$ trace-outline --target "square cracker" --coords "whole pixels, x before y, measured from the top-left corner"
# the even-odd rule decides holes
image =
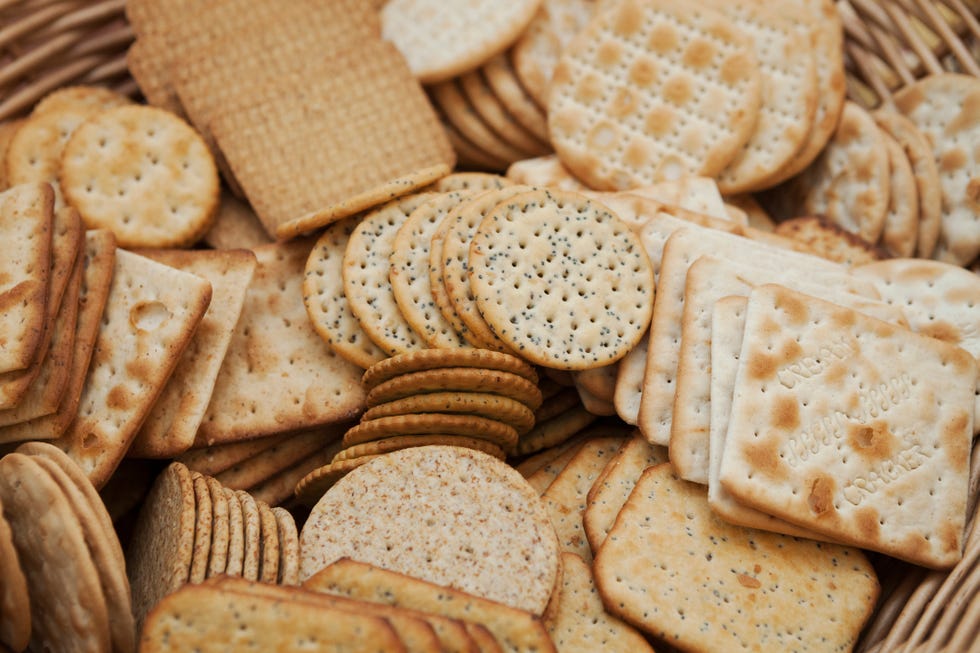
[[[757,287],[750,295],[729,424],[719,477],[722,486],[742,503],[827,535],[924,566],[943,568],[955,564],[961,557],[965,519],[977,364],[965,350],[785,288],[771,285]]]
[[[256,266],[255,254],[245,250],[208,251],[157,250],[141,252],[145,257],[206,279],[212,286],[212,301],[165,387],[133,442],[128,454],[134,457],[155,458],[169,458],[179,454],[191,447],[208,405],[217,376],[241,312],[247,290]]]
[[[33,361],[42,340],[42,332],[46,317],[49,289],[54,193],[48,183],[18,185],[0,194],[0,229],[4,234],[4,254],[0,259],[0,373],[24,369]]]
[[[313,242],[308,239],[267,245],[254,249],[258,264],[237,325],[216,382],[211,400],[197,436],[199,447],[263,437],[331,423],[351,418],[364,409],[365,393],[360,383],[361,369],[335,355],[312,328],[302,298],[303,270]]]
[[[125,250],[117,250],[112,283],[75,419],[61,438],[54,442],[76,461],[96,487],[104,485],[124,456],[191,339],[211,300],[212,292],[210,283],[196,276],[159,263]]]

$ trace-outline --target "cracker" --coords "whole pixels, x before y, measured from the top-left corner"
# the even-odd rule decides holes
[[[519,0],[503,5],[487,0],[469,0],[448,6],[435,0],[392,0],[381,9],[382,36],[394,43],[407,60],[413,74],[422,84],[430,84],[449,79],[477,67],[494,55],[506,49],[523,31],[533,17],[541,2],[534,0]]]
[[[319,451],[293,466],[276,474],[250,489],[249,491],[257,500],[261,500],[273,506],[292,503],[297,485],[305,477],[316,470],[329,464],[341,448],[341,442],[338,440],[329,444]]]
[[[569,449],[580,443],[576,440],[572,440],[534,454],[524,459],[518,464],[514,466],[523,477],[528,478],[545,466],[556,459]]]
[[[515,429],[499,421],[471,415],[432,413],[383,417],[368,421],[364,421],[347,431],[343,439],[344,447],[373,441],[387,437],[399,435],[427,434],[466,435],[493,442],[506,450],[512,449],[517,442],[518,435]]]
[[[440,117],[444,131],[458,157],[458,165],[465,168],[492,171],[503,171],[507,166],[507,161],[498,158],[484,151],[471,142],[443,117]]]
[[[595,585],[590,565],[574,554],[565,552],[563,556],[564,576],[558,603],[558,614],[548,627],[550,636],[559,650],[610,650],[648,652],[652,653],[653,649],[639,632],[623,621],[611,615],[606,611]]]
[[[528,482],[539,495],[543,494],[558,475],[584,444],[585,438],[579,436],[545,450],[552,453],[545,463],[526,476]]]
[[[261,543],[261,560],[258,580],[264,583],[276,584],[279,574],[279,537],[277,520],[270,507],[265,502],[256,502],[259,511],[260,519]]]
[[[506,457],[503,449],[498,445],[485,439],[456,435],[424,434],[385,437],[381,439],[346,447],[335,456],[332,462],[340,462],[371,455],[377,455],[414,447],[434,445],[464,447],[482,452],[502,460]]]
[[[453,127],[463,137],[481,151],[507,164],[528,156],[529,152],[513,146],[498,135],[486,125],[467,99],[455,78],[429,87],[430,96],[439,109],[445,121]]]
[[[615,405],[612,402],[599,397],[588,390],[580,384],[576,382],[576,390],[583,407],[590,413],[597,416],[601,416],[610,417],[616,415]]]
[[[881,132],[867,112],[852,102],[847,102],[833,137],[822,155],[799,179],[803,199],[802,206],[805,213],[823,215],[846,230],[859,235],[867,241],[873,243],[877,242],[883,228],[889,200],[890,182],[887,147]]]
[[[17,651],[24,650],[29,643],[31,631],[30,601],[28,593],[27,581],[21,567],[8,522],[2,517],[3,506],[0,500],[0,616],[0,643]]]
[[[507,178],[515,183],[535,187],[545,187],[576,191],[589,190],[586,186],[573,175],[561,162],[557,155],[550,155],[517,161],[509,166],[506,173]]]
[[[542,499],[557,533],[562,551],[575,554],[588,563],[592,562],[592,552],[584,531],[582,517],[587,504],[587,495],[596,479],[623,444],[623,439],[616,437],[600,437],[586,441],[557,476],[542,495]]]
[[[366,403],[369,408],[412,395],[448,391],[475,392],[490,392],[519,401],[532,410],[537,409],[541,403],[541,394],[536,385],[516,374],[495,370],[453,367],[428,370],[404,374],[380,384],[369,392]]]
[[[538,614],[546,607],[558,565],[558,541],[537,496],[520,475],[504,463],[482,453],[462,448],[429,446],[404,450],[376,458],[344,477],[317,504],[301,533],[301,576],[305,579],[338,559],[355,553],[363,561],[384,566],[395,571],[408,571],[428,581],[462,590]],[[381,532],[414,534],[397,540],[379,537]],[[353,518],[361,525],[356,530],[345,527]],[[424,531],[416,528],[421,519],[428,526]],[[370,518],[366,518],[366,507],[370,506]]]
[[[648,351],[649,336],[645,334],[638,344],[619,361],[613,400],[617,415],[627,424],[636,425],[638,420]]]
[[[238,490],[250,489],[322,449],[328,443],[339,440],[350,423],[344,422],[339,424],[330,425],[281,438],[276,443],[216,474],[216,478],[225,486]]]
[[[454,413],[471,415],[499,421],[512,427],[520,434],[525,433],[533,427],[535,420],[534,413],[527,406],[516,400],[491,393],[443,392],[442,393],[420,394],[389,402],[371,408],[362,415],[362,421],[368,421],[381,417],[419,413]]]
[[[273,446],[290,437],[279,435],[227,444],[192,449],[177,457],[178,461],[184,464],[190,469],[206,475],[213,476]]]
[[[490,173],[474,172],[455,172],[444,177],[433,184],[431,188],[432,192],[471,191],[476,193],[488,190],[499,189],[512,184],[506,177]]]
[[[653,279],[651,265],[638,239],[619,218],[584,197],[564,191],[530,191],[511,198],[487,214],[472,241],[469,262],[471,288],[482,315],[497,336],[531,362],[559,369],[584,369],[603,366],[621,358],[640,339],[649,322],[653,303]],[[591,235],[587,246],[581,238],[586,231]],[[602,288],[602,302],[596,289]]]
[[[212,224],[202,237],[200,241],[215,249],[249,249],[272,242],[254,211],[249,205],[226,191],[222,191],[217,209]]]
[[[849,649],[854,644],[865,620],[870,616],[879,590],[873,569],[860,551],[731,526],[712,516],[701,487],[679,480],[667,464],[647,469],[640,478],[596,558],[594,574],[603,602],[613,613],[648,633],[691,650],[725,650],[737,648]],[[653,551],[657,552],[658,564],[638,564]],[[801,592],[799,587],[812,587],[813,591]]]
[[[224,488],[215,478],[208,476],[203,476],[208,488],[212,512],[211,539],[206,574],[208,578],[225,573],[227,566],[230,543],[230,513],[229,500]]]
[[[276,519],[279,542],[280,558],[278,568],[277,584],[293,586],[299,585],[299,541],[295,522],[291,514],[283,508],[275,507],[272,512]]]
[[[642,473],[647,468],[667,461],[667,451],[662,447],[650,444],[637,434],[630,438],[608,463],[589,491],[586,506],[582,516],[583,527],[593,554],[598,551]]]
[[[51,269],[53,217],[53,193],[46,183],[27,183],[10,189],[0,194],[0,223],[6,236],[5,250],[9,253],[0,260],[0,308],[4,317],[0,322],[0,342],[5,343],[0,357],[0,373],[24,369],[31,364],[41,343],[43,328],[46,319]]]
[[[918,219],[919,203],[915,179],[910,162],[903,149],[888,133],[881,130],[888,149],[890,174],[890,194],[889,203],[880,242],[893,257],[910,257],[915,253],[918,230]]]
[[[516,455],[527,455],[559,444],[571,438],[596,420],[597,416],[591,413],[582,406],[578,406],[570,409],[557,416],[545,421],[537,421],[536,426],[529,432],[521,436],[516,449]]]
[[[691,174],[714,177],[731,162],[754,131],[761,101],[761,77],[752,42],[723,15],[710,9],[669,0],[647,3],[630,0],[599,14],[564,51],[556,69],[549,94],[548,113],[552,142],[563,163],[594,189],[618,190]],[[676,72],[670,75],[660,73],[665,68]]]
[[[423,342],[401,314],[395,301],[389,277],[389,260],[398,230],[412,212],[432,196],[424,193],[400,198],[368,213],[350,235],[343,258],[343,272],[344,292],[351,311],[370,338],[389,356],[423,348]]]
[[[430,258],[430,277],[434,272],[445,290],[454,315],[457,319],[453,322],[454,327],[475,346],[502,352],[509,352],[508,346],[496,336],[487,324],[479,310],[469,281],[469,260],[470,244],[481,222],[497,204],[531,188],[523,186],[513,185],[500,189],[490,190],[470,199],[463,203],[445,219],[446,229],[440,251],[433,249]]]
[[[192,337],[211,299],[211,284],[203,279],[121,249],[116,252],[115,268],[103,318],[75,419],[57,444],[78,462],[97,488],[103,486],[126,452]]]
[[[370,602],[399,607],[484,625],[509,652],[546,653],[556,651],[540,619],[527,612],[451,588],[431,583],[414,577],[343,557],[306,580],[303,586],[328,593]]]
[[[742,503],[812,530],[926,566],[949,567],[961,557],[977,363],[967,351],[844,308],[776,286],[759,286],[750,295],[731,416],[719,477],[722,486]]]
[[[188,582],[199,583],[204,581],[209,567],[209,558],[212,536],[213,515],[210,496],[210,489],[206,480],[202,475],[196,472],[192,472],[196,510],[196,515],[194,533],[194,542],[190,572]]]
[[[564,388],[546,400],[541,405],[535,412],[535,418],[536,424],[541,424],[558,416],[573,408],[582,406],[579,398],[577,390],[573,388]]]
[[[188,581],[193,557],[196,507],[193,483],[189,470],[179,463],[173,463],[160,474],[143,505],[126,556],[126,566],[131,585],[133,600],[133,611],[139,628],[147,614],[164,596],[175,591]]]
[[[185,351],[135,439],[129,453],[134,457],[171,458],[191,447],[210,400],[219,371],[241,313],[244,300],[256,266],[254,253],[243,250],[218,252],[212,251],[155,251],[141,252],[148,258],[206,279],[212,286],[212,300]]]
[[[332,461],[325,465],[309,472],[298,481],[295,486],[295,494],[300,503],[310,506],[315,505],[332,486],[353,470],[381,456],[377,455],[364,455],[357,458],[336,461]]]
[[[166,31],[149,31],[139,35],[126,52],[126,66],[149,105],[171,112],[179,116],[183,116],[183,108],[173,84],[170,66],[174,54],[167,53],[168,47]]]
[[[971,76],[955,74],[931,75],[905,87],[894,97],[898,110],[913,122],[929,141],[938,168],[943,200],[943,210],[939,240],[933,258],[963,265],[970,263],[980,252],[980,213],[978,196],[980,184],[975,174],[980,164],[975,146],[980,128],[975,109],[980,95],[980,83]]]
[[[403,223],[396,234],[389,259],[389,279],[396,304],[403,317],[428,346],[434,348],[457,348],[469,346],[438,309],[435,303],[429,272],[430,246],[432,238],[442,221],[469,193],[463,191],[451,191],[428,199],[417,207]]]
[[[933,157],[931,146],[925,137],[911,121],[900,114],[888,111],[880,110],[872,114],[877,126],[890,136],[901,146],[911,165],[915,180],[918,202],[918,232],[914,239],[916,256],[923,258],[930,258],[935,248],[941,227],[942,207],[942,194],[937,164]]]
[[[312,246],[309,239],[263,246],[254,250],[258,264],[237,325],[217,378],[209,406],[199,429],[196,442],[201,446],[238,441],[320,426],[349,418],[361,410],[365,396],[358,383],[360,369],[331,352],[313,329],[302,301],[302,271]]]
[[[303,285],[303,301],[313,327],[320,336],[340,356],[359,367],[366,368],[386,358],[386,354],[368,336],[349,307],[347,297],[344,291],[343,270],[344,254],[352,233],[359,223],[359,217],[350,217],[330,225],[319,238],[306,263]]]
[[[518,122],[541,140],[550,143],[550,136],[545,113],[526,92],[517,77],[510,63],[509,57],[504,54],[498,54],[488,60],[481,69],[481,73],[493,92],[502,103],[506,109]]]
[[[573,374],[576,386],[577,387],[583,388],[600,399],[607,401],[612,401],[615,393],[615,386],[618,373],[618,361],[617,363],[603,367],[580,371]]]
[[[538,376],[533,367],[521,359],[509,354],[476,349],[465,349],[449,350],[427,349],[392,357],[378,363],[367,370],[360,380],[367,390],[371,390],[394,377],[409,373],[450,367],[457,368],[473,368],[505,372],[519,376],[534,384],[538,382]]]
[[[243,517],[243,540],[244,544],[242,562],[242,577],[247,580],[258,581],[261,562],[261,515],[257,504],[253,497],[247,492],[240,490],[236,492],[242,509]]]
[[[10,120],[0,122],[0,191],[4,191],[9,188],[9,184],[7,180],[6,165],[6,154],[13,136],[26,119],[22,119]]]
[[[229,539],[228,554],[224,573],[229,576],[241,576],[243,572],[243,566],[245,545],[243,508],[237,492],[225,487],[224,489],[229,509]]]
[[[549,144],[541,141],[513,118],[487,84],[479,71],[472,71],[459,77],[459,85],[469,103],[489,129],[507,144],[531,156],[540,156],[552,151]]]
[[[857,235],[846,230],[822,216],[802,216],[780,222],[774,230],[775,234],[790,238],[802,244],[806,251],[816,256],[850,266],[873,262],[887,257],[887,252]]]
[[[0,461],[0,499],[22,570],[28,583],[31,618],[30,646],[36,650],[54,650],[67,641],[72,641],[78,650],[101,651],[110,649],[109,617],[98,571],[91,557],[79,519],[56,481],[30,456],[13,452]]]

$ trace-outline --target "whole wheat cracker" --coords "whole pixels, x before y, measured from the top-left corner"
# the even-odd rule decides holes
[[[126,66],[149,105],[161,108],[179,116],[184,116],[184,110],[173,84],[170,65],[174,57],[172,53],[168,53],[168,45],[165,31],[147,31],[139,35],[126,52]]]
[[[291,586],[299,585],[299,541],[295,522],[291,513],[281,507],[273,507],[272,512],[276,519],[278,530],[280,558],[278,568],[278,575],[277,584]]]
[[[488,60],[479,71],[493,92],[502,103],[508,112],[524,127],[544,142],[550,142],[550,136],[545,112],[529,95],[520,82],[510,62],[510,58],[504,54],[498,54]]]
[[[279,541],[278,526],[276,518],[268,504],[264,502],[256,502],[259,512],[260,519],[261,557],[258,581],[274,584],[278,581],[279,571],[278,567],[280,554],[279,549]]]
[[[509,145],[531,156],[540,156],[553,151],[549,144],[540,140],[513,118],[487,84],[479,71],[472,71],[459,77],[459,85],[470,105],[490,130]]]
[[[209,569],[209,559],[212,536],[213,515],[210,496],[210,488],[204,476],[196,472],[191,472],[195,501],[195,511],[194,542],[188,582],[193,583],[203,582]]]
[[[461,86],[455,78],[429,87],[430,96],[439,109],[442,116],[458,133],[483,152],[508,164],[529,156],[529,152],[514,146],[494,132],[482,119],[464,94]]]
[[[245,545],[244,534],[244,516],[241,502],[236,492],[228,488],[224,488],[229,510],[229,539],[228,554],[224,573],[229,576],[240,577],[243,573],[243,565]]]
[[[248,492],[240,490],[236,492],[242,508],[243,520],[243,537],[244,545],[242,563],[242,577],[247,580],[255,581],[259,579],[261,563],[261,516],[257,502]]]
[[[210,400],[219,371],[241,313],[245,297],[257,264],[255,255],[248,250],[208,251],[177,251],[149,250],[140,253],[148,258],[206,279],[212,286],[212,300],[186,349],[130,448],[129,455],[136,457],[159,458],[172,458],[191,447]]]
[[[504,353],[475,349],[425,349],[390,357],[374,365],[364,372],[360,382],[370,391],[382,383],[405,374],[442,368],[472,368],[505,372],[519,376],[533,384],[538,383],[538,375],[532,366],[518,357]]]
[[[642,390],[648,352],[649,337],[645,334],[640,342],[625,356],[619,362],[613,401],[618,416],[627,424],[636,425],[639,414]]]
[[[3,505],[0,500],[0,573],[0,626],[0,643],[15,650],[25,650],[29,642],[31,631],[30,607],[27,582],[21,567],[8,522],[2,516]]]
[[[364,421],[348,430],[343,437],[344,447],[365,443],[388,437],[401,435],[426,434],[465,435],[493,442],[506,450],[510,450],[517,444],[518,435],[515,429],[499,421],[471,415],[445,413],[426,413],[422,414],[396,415]]]
[[[369,408],[394,400],[417,394],[450,391],[481,392],[490,392],[519,401],[534,411],[541,405],[542,399],[540,391],[535,384],[523,377],[513,373],[496,370],[461,367],[450,367],[403,374],[378,385],[369,392],[366,403]]]
[[[533,411],[519,401],[493,393],[444,392],[414,395],[382,404],[369,409],[362,415],[362,421],[368,421],[381,417],[419,413],[454,413],[474,415],[502,422],[512,427],[520,434],[525,433],[533,427],[535,419]]]
[[[311,456],[291,467],[280,472],[250,489],[250,493],[258,500],[264,501],[270,505],[290,504],[294,496],[295,490],[299,482],[308,475],[318,469],[329,464],[342,447],[339,440],[328,445]]]
[[[227,566],[230,543],[230,503],[224,487],[213,476],[203,476],[209,492],[212,514],[211,539],[205,576],[209,578],[220,574],[224,574]]]
[[[893,257],[909,257],[914,255],[919,228],[918,222],[919,206],[917,187],[911,164],[902,147],[887,132],[881,130],[889,152],[890,184],[890,196],[885,222],[881,236],[881,243]]]
[[[477,450],[502,460],[506,458],[504,450],[498,445],[487,440],[459,435],[425,434],[414,434],[385,437],[381,439],[346,447],[335,456],[331,462],[340,462],[366,456],[383,454],[413,447],[434,445],[464,447]]]
[[[350,472],[382,456],[378,454],[369,454],[344,460],[332,460],[327,464],[310,471],[296,483],[294,493],[299,503],[308,506],[314,506],[325,494],[329,489]]]
[[[247,203],[235,197],[229,191],[222,191],[214,219],[207,232],[202,237],[200,241],[215,249],[249,249],[272,242],[254,211]]]
[[[360,369],[331,352],[312,328],[302,300],[302,272],[312,246],[308,239],[259,247],[254,250],[258,264],[237,325],[217,378],[208,409],[199,429],[196,442],[203,446],[244,440],[309,428],[349,418],[361,410],[365,395],[358,382]]]

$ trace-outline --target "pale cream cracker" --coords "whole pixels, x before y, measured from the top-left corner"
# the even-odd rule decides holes
[[[192,446],[211,397],[219,371],[240,316],[245,297],[256,267],[256,256],[248,250],[226,251],[195,251],[191,252],[151,250],[141,253],[148,258],[206,279],[212,286],[212,301],[166,385],[132,444],[129,454],[135,457],[154,458],[171,458],[184,452]]]
[[[548,155],[514,162],[507,168],[506,177],[515,183],[535,187],[549,187],[575,191],[583,191],[589,189],[569,171],[555,154]]]
[[[742,503],[819,532],[922,565],[940,568],[952,566],[961,556],[977,367],[976,360],[965,350],[778,286],[759,286],[750,295],[730,420],[719,476],[722,486]]]
[[[916,240],[919,229],[919,202],[916,184],[910,162],[903,149],[883,128],[882,133],[888,149],[890,174],[890,198],[880,242],[892,256],[902,258],[912,256],[916,249]]]
[[[619,363],[614,394],[614,405],[618,416],[627,424],[636,425],[639,412],[648,351],[649,336],[645,335],[641,340]]]
[[[548,452],[549,459],[538,468],[526,475],[526,479],[531,486],[539,495],[543,494],[558,475],[584,444],[586,438],[576,437],[540,452],[543,453]],[[534,455],[527,460],[534,459]]]
[[[481,73],[494,93],[503,104],[507,110],[517,121],[543,141],[550,142],[550,135],[545,112],[533,100],[527,93],[519,81],[510,63],[509,57],[504,54],[498,54],[487,61],[481,69]]]
[[[583,407],[591,414],[602,417],[603,416],[607,417],[616,415],[616,410],[613,403],[594,394],[576,380],[575,388]]]
[[[207,411],[196,436],[198,447],[285,433],[348,419],[363,409],[364,393],[359,383],[360,369],[333,353],[313,329],[302,300],[303,270],[313,244],[309,239],[267,245],[254,249],[258,264],[244,303],[239,321],[218,375]]]
[[[711,256],[701,256],[691,265],[686,276],[677,371],[677,384],[673,403],[671,431],[669,445],[671,462],[679,475],[686,480],[703,484],[708,483],[708,442],[710,423],[711,318],[714,302],[723,297],[733,295],[747,296],[752,287],[766,283],[773,283],[860,311],[886,321],[905,326],[907,322],[900,307],[852,294],[838,285],[814,285],[807,271],[788,268],[778,270],[740,264]]]
[[[459,86],[471,106],[490,130],[509,145],[530,156],[541,156],[552,151],[550,145],[539,140],[516,121],[506,110],[500,101],[490,89],[478,71],[472,71],[459,77]]]
[[[684,286],[688,268],[701,255],[723,256],[746,265],[761,265],[779,270],[793,266],[808,270],[814,283],[840,284],[865,296],[878,296],[873,286],[851,276],[839,265],[811,256],[785,250],[716,230],[690,225],[672,232],[664,248],[657,286],[656,301],[649,334],[649,348],[638,422],[640,429],[651,444],[668,445],[670,435],[683,310]],[[660,242],[663,232],[657,224],[644,231],[648,249]]]
[[[461,135],[479,149],[487,154],[508,164],[526,157],[529,153],[513,146],[499,136],[486,125],[464,95],[456,79],[452,79],[435,85],[429,88],[430,96],[438,106],[443,117]]]
[[[293,516],[285,509],[278,507],[273,507],[272,512],[276,519],[278,528],[280,558],[278,570],[279,574],[277,581],[279,585],[295,586],[299,584],[299,549],[298,534]]]

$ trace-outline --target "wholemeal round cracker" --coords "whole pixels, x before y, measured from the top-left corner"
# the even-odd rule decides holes
[[[262,501],[256,501],[260,517],[261,545],[261,560],[259,574],[259,578],[261,582],[274,584],[278,582],[280,556],[278,527],[276,518],[269,505]]]
[[[242,577],[247,580],[258,581],[261,563],[261,515],[257,504],[253,497],[246,491],[240,490],[236,492],[242,508],[244,540]]]
[[[245,544],[244,539],[244,517],[241,502],[236,491],[229,488],[224,488],[229,510],[229,538],[227,562],[224,572],[226,575],[239,577],[242,575]]]
[[[506,143],[529,156],[539,156],[551,152],[550,145],[541,141],[513,118],[507,111],[501,102],[488,86],[479,71],[472,71],[459,77],[459,85],[469,103],[489,129]]]
[[[33,108],[32,115],[39,115],[66,107],[83,107],[91,109],[96,113],[120,106],[129,105],[133,103],[131,99],[108,88],[97,86],[66,86],[50,93],[40,100]]]
[[[192,472],[196,509],[196,513],[194,543],[189,582],[194,583],[203,582],[207,574],[212,536],[213,515],[211,506],[210,489],[203,475],[196,472]]]
[[[487,61],[480,71],[493,92],[516,121],[540,140],[550,143],[550,137],[545,113],[526,92],[511,65],[509,57],[504,54],[500,54]]]
[[[519,401],[534,411],[540,406],[542,399],[540,391],[534,383],[519,375],[504,371],[478,368],[448,367],[404,374],[381,383],[369,391],[366,402],[368,408],[413,395],[449,391],[470,392],[490,392]]]
[[[719,12],[678,0],[623,0],[601,13],[565,48],[554,74],[549,94],[548,115],[551,140],[562,162],[577,176],[597,190],[621,190],[687,174],[714,177],[729,164],[754,132],[761,100],[761,75],[751,41]]]
[[[499,421],[471,415],[432,413],[419,414],[382,417],[356,425],[346,432],[343,439],[343,446],[347,447],[392,436],[423,434],[465,435],[490,441],[508,450],[518,442],[518,434],[514,428]]]
[[[513,0],[507,3],[501,3],[490,0],[467,0],[448,4],[435,0],[390,0],[381,10],[382,37],[394,43],[405,57],[412,72],[422,84],[431,84],[449,79],[477,67],[494,55],[506,49],[522,32],[537,11],[541,0]]]
[[[389,279],[389,259],[398,230],[414,209],[433,196],[423,193],[398,199],[368,213],[350,235],[343,259],[343,271],[344,291],[349,307],[364,331],[386,354],[391,355],[424,348],[423,340],[404,319],[396,304]]]
[[[279,548],[280,556],[277,583],[281,585],[292,586],[299,585],[299,545],[298,534],[293,516],[288,511],[281,507],[273,507],[272,512],[276,519],[279,539]]]
[[[431,187],[432,192],[471,191],[476,192],[502,188],[513,184],[507,178],[497,174],[477,172],[457,172],[446,176],[434,183]]]
[[[942,195],[938,170],[928,141],[912,122],[900,114],[888,111],[880,110],[872,115],[877,125],[902,147],[911,165],[915,178],[918,200],[918,232],[915,238],[915,255],[920,258],[930,258],[938,241],[942,214]]]
[[[404,222],[397,232],[389,259],[390,267],[389,277],[395,301],[403,317],[430,348],[460,348],[469,346],[437,307],[429,273],[430,247],[434,235],[443,220],[466,196],[469,191],[453,191],[437,195],[419,205]]]
[[[188,125],[170,112],[146,106],[132,105],[108,110],[89,120],[75,131],[62,152],[60,180],[67,201],[78,210],[87,228],[110,228],[122,247],[181,247],[195,243],[210,227],[218,207],[220,184],[214,160],[201,137]]]
[[[881,237],[881,244],[892,256],[904,258],[912,256],[915,251],[918,232],[918,215],[919,203],[915,179],[911,165],[903,149],[888,133],[882,131],[889,155],[890,183],[890,198]]]
[[[138,625],[142,623],[148,612],[165,596],[175,591],[188,581],[193,555],[196,511],[193,479],[188,469],[182,463],[173,463],[160,474],[144,502],[127,552],[126,567],[130,578],[134,613]]]
[[[457,435],[423,434],[412,435],[387,437],[383,439],[351,446],[344,449],[337,454],[331,462],[340,462],[370,455],[379,455],[413,447],[437,445],[463,447],[477,450],[502,460],[506,457],[503,448],[487,440]]]
[[[366,455],[361,457],[332,462],[309,473],[296,484],[295,495],[301,503],[312,506],[318,501],[329,488],[351,471],[364,464],[380,456],[378,455]]]
[[[31,631],[30,599],[28,593],[27,581],[21,568],[17,551],[14,545],[9,524],[3,516],[3,504],[0,500],[0,643],[18,651],[25,649],[29,642]]]
[[[508,372],[522,377],[532,383],[537,383],[538,377],[533,367],[517,357],[504,353],[475,349],[453,350],[442,350],[428,349],[391,357],[372,366],[362,376],[361,383],[366,389],[370,390],[385,382],[403,374],[449,367],[465,367]]]
[[[443,116],[458,132],[482,151],[508,164],[526,157],[528,153],[512,146],[487,126],[465,96],[457,80],[453,79],[435,85],[429,88],[432,99],[438,106]]]
[[[230,542],[230,503],[224,487],[212,476],[204,476],[209,489],[212,512],[212,534],[207,571],[205,575],[209,578],[226,572]]]
[[[980,150],[976,145],[980,138],[980,79],[966,75],[948,73],[927,77],[906,86],[895,95],[896,106],[929,140],[938,169],[943,199],[943,210],[939,240],[934,258],[962,265],[970,264],[980,253]]]
[[[351,235],[359,222],[359,217],[351,217],[334,223],[326,228],[311,251],[305,269],[303,287],[303,299],[313,327],[339,356],[361,367],[365,368],[385,358],[386,354],[367,335],[349,307],[343,284],[343,258]]]
[[[376,406],[367,410],[361,417],[362,423],[381,417],[421,413],[457,413],[474,415],[499,421],[511,426],[521,435],[534,426],[534,413],[524,404],[513,399],[492,393],[444,392],[414,395]]]
[[[89,552],[80,523],[57,484],[32,457],[14,452],[0,460],[0,499],[22,570],[28,584],[31,619],[30,647],[34,650],[61,650],[66,642],[71,642],[71,650],[96,653],[111,650],[111,638],[107,608],[98,573]]]
[[[456,447],[429,446],[403,450],[376,458],[339,480],[315,506],[301,533],[301,577],[306,578],[338,559],[346,556],[516,607],[540,616],[548,602],[558,569],[559,546],[555,532],[537,494],[514,469],[487,454]]]
[[[650,321],[654,290],[652,267],[637,236],[621,220],[600,205],[576,193],[557,191],[527,191],[497,206],[482,222],[470,246],[469,267],[471,287],[481,313],[496,335],[522,357],[545,367],[569,370],[606,366],[622,357],[640,340]]]
[[[482,221],[495,206],[517,194],[529,191],[531,187],[521,186],[509,186],[503,189],[487,191],[462,204],[447,218],[448,224],[446,233],[443,239],[441,252],[436,262],[439,267],[439,274],[454,312],[464,327],[462,333],[483,348],[509,353],[509,347],[493,333],[478,309],[469,280],[469,251],[473,236]],[[435,268],[430,257],[430,272]]]

